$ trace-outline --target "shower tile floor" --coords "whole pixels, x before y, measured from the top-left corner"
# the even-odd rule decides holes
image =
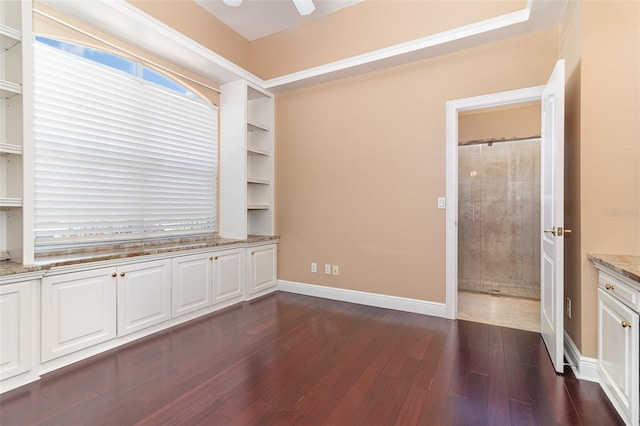
[[[460,278],[458,282],[458,288],[460,291],[480,293],[516,297],[539,300],[540,296],[540,289],[539,285],[528,284],[524,283],[504,282],[486,281]]]
[[[459,291],[458,294],[458,319],[513,328],[535,332],[540,332],[540,304],[539,300],[499,296],[487,294]]]

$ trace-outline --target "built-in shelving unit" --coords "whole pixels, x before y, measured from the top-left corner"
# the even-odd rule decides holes
[[[273,173],[274,169],[273,144],[274,100],[272,94],[256,87],[244,80],[221,85],[220,133],[220,157],[221,161],[220,180],[220,233],[223,237],[244,238],[248,235],[274,235],[274,188]]]
[[[8,253],[12,260],[28,264],[33,263],[33,241],[31,236],[33,227],[31,171],[32,155],[32,145],[31,138],[32,130],[31,109],[26,106],[31,104],[32,32],[32,5],[30,0],[8,0],[0,2],[0,187],[0,253]]]
[[[270,235],[274,234],[273,219],[273,143],[274,139],[272,129],[274,114],[274,101],[272,95],[247,84],[247,110],[248,114],[247,123],[247,204],[248,213],[247,226],[249,235]]]

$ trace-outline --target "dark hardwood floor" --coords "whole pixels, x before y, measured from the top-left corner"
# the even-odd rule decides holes
[[[40,381],[0,395],[0,422],[1,426],[40,424],[67,425],[197,425],[319,425],[467,425],[608,425],[623,424],[597,384],[577,380],[568,368],[564,376],[555,374],[539,334],[477,323],[449,320],[286,293],[277,293],[253,302],[245,303],[45,375]]]

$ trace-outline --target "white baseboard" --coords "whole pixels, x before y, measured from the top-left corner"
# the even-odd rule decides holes
[[[575,375],[579,379],[599,383],[598,360],[595,358],[583,357],[567,332],[565,330],[564,335],[564,345],[565,355]]]
[[[446,318],[446,308],[444,303],[439,303],[408,298],[343,289],[289,281],[278,280],[278,290],[288,292],[323,298],[365,305],[433,316]]]

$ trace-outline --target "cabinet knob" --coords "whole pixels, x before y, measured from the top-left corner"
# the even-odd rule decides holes
[[[215,255],[214,260],[217,260],[218,258],[218,256],[216,256]]]
[[[214,260],[214,258],[212,257],[210,257],[209,260]]]
[[[614,290],[614,286],[611,284],[607,283],[605,286],[606,289],[609,290]]]
[[[125,272],[121,272],[120,275],[122,277],[126,276],[125,275]]]
[[[631,327],[631,323],[627,321],[623,320],[621,323],[622,327],[625,328],[629,327],[629,328]]]
[[[253,251],[252,250],[251,255],[254,255],[256,253]]]
[[[114,271],[111,275],[112,277],[116,277],[117,275],[116,271],[115,273]]]

